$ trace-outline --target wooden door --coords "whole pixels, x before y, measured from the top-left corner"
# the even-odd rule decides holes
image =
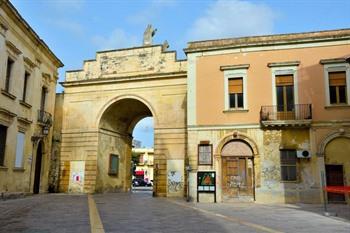
[[[246,157],[223,157],[222,162],[222,175],[223,183],[222,187],[224,199],[230,199],[234,198],[243,199],[247,198],[252,201],[253,197],[253,159]]]
[[[326,165],[326,178],[327,186],[344,186],[343,167],[343,165]],[[328,193],[328,202],[334,203],[345,202],[345,196],[344,194],[332,193]]]

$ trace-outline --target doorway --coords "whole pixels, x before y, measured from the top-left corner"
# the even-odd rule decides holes
[[[36,156],[35,168],[34,181],[33,193],[36,194],[38,194],[40,190],[40,180],[41,176],[42,158],[42,151],[43,151],[42,147],[42,143],[41,140],[38,144]]]
[[[226,201],[254,201],[254,163],[253,154],[251,149],[249,145],[242,141],[236,140],[228,143],[223,147],[221,155],[222,155],[222,186],[223,200]]]
[[[343,165],[326,165],[326,178],[327,186],[344,186]],[[340,193],[331,193],[327,192],[328,202],[333,203],[340,203],[345,202],[345,195]]]

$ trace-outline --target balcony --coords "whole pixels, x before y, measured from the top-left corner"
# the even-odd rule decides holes
[[[51,127],[52,125],[52,116],[51,114],[47,112],[42,110],[38,110],[38,123],[42,125],[47,127]]]
[[[284,106],[286,105],[277,106],[279,105],[271,106],[262,106],[260,113],[260,122],[263,127],[284,127],[288,126],[293,127],[310,127],[312,119],[312,111],[311,104],[296,104],[292,105]]]

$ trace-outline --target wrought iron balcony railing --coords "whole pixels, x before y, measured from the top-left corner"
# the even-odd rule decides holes
[[[293,105],[283,105],[267,106],[263,106],[261,107],[260,116],[260,122],[264,123],[268,122],[279,121],[279,122],[286,121],[311,121],[312,117],[312,111],[311,104],[297,104]]]
[[[51,114],[47,112],[42,110],[38,110],[38,122],[46,126],[50,127],[52,124],[52,116]]]

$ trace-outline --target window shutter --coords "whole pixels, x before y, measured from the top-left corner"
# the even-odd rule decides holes
[[[342,72],[329,72],[329,85],[332,86],[346,86],[346,72],[344,71],[340,71]]]
[[[276,86],[282,86],[293,85],[293,75],[276,75]]]
[[[243,79],[241,78],[236,78],[232,79],[229,79],[229,93],[232,94],[239,93],[243,93]]]

